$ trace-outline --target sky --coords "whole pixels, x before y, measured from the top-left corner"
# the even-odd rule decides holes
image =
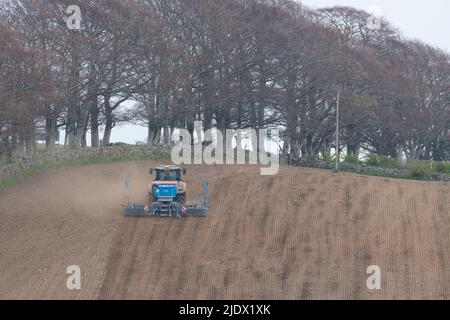
[[[378,7],[377,11],[380,11],[382,16],[392,23],[406,37],[410,39],[418,39],[429,44],[445,50],[450,53],[450,0],[345,0],[299,0],[303,4],[313,8],[317,8],[337,6],[349,6],[368,11],[372,13],[369,9]]]
[[[302,3],[312,8],[318,8],[334,6],[349,6],[365,10],[371,13],[379,13],[388,20],[407,38],[412,40],[417,39],[429,44],[445,50],[450,53],[450,0],[429,0],[425,1],[421,0],[301,0]],[[128,125],[114,128],[112,132],[111,142],[124,142],[133,144],[139,141],[146,141],[147,130],[143,127]]]

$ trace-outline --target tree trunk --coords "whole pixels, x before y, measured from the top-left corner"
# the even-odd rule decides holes
[[[354,155],[359,156],[360,152],[360,148],[359,144],[349,143],[347,145],[347,154],[352,155]]]
[[[67,120],[67,127],[66,132],[67,146],[72,150],[77,148],[76,139],[76,125],[75,121],[73,117],[69,116]]]
[[[90,78],[88,88],[88,94],[90,106],[90,111],[89,109],[90,117],[91,146],[93,148],[99,148],[99,114],[100,112],[98,104],[98,88],[97,83],[97,74],[94,61],[90,63]]]
[[[191,138],[191,145],[194,145],[194,131],[195,111],[193,107],[192,98],[191,91],[187,88],[184,92],[188,92],[186,98],[186,106],[185,104],[186,112],[186,128],[190,134]]]
[[[154,138],[153,144],[160,144],[161,142],[161,130],[162,128],[158,126],[156,130],[156,134]]]
[[[75,136],[75,145],[77,149],[81,146],[82,146],[83,139],[84,133],[84,129],[78,129]]]
[[[53,152],[56,138],[57,126],[57,121],[55,117],[47,117],[46,120],[46,142],[45,140],[46,146],[46,151],[49,152]]]
[[[166,145],[170,144],[171,137],[170,136],[170,130],[171,132],[170,126],[167,125],[164,127],[163,144]]]
[[[7,130],[5,143],[6,145],[6,160],[8,164],[9,164],[13,163],[13,159],[14,151],[16,147],[16,142],[15,131],[12,126],[8,125]]]
[[[87,148],[87,129],[84,129],[82,134],[81,141],[81,147],[85,148],[86,146]]]
[[[287,129],[286,127],[287,139],[289,144],[291,157],[295,157],[300,156],[300,145],[297,131],[298,125],[298,120],[297,111],[295,107],[296,104],[295,99],[295,84],[297,77],[295,73],[292,71],[287,74],[287,81],[286,98],[287,104],[286,108],[287,112]]]
[[[111,122],[110,120],[106,120],[106,125],[103,137],[103,146],[105,147],[109,146],[110,142],[111,134]]]
[[[212,128],[212,123],[214,111],[214,106],[215,100],[213,96],[212,98],[212,94],[208,89],[205,93],[203,109],[204,113],[203,130],[205,132],[210,129]],[[209,84],[213,83],[213,79],[209,79],[206,81],[210,81]],[[200,136],[199,138],[199,142],[202,143],[201,138]],[[208,78],[210,78],[209,75]]]
[[[69,96],[69,102],[67,119],[66,132],[67,144],[70,149],[77,149],[79,145],[78,146],[77,139],[77,127],[80,120],[80,99],[79,94],[80,74],[79,58],[77,52],[73,52],[71,56],[70,83],[72,89]]]
[[[37,153],[36,134],[36,127],[34,121],[29,121],[26,126],[24,130],[24,134],[25,152],[27,156],[31,156],[36,154]]]
[[[91,147],[94,148],[98,148],[99,146],[99,142],[100,138],[99,137],[99,112],[98,108],[93,108],[91,111],[91,120],[90,118],[91,126]]]
[[[106,95],[105,100],[105,129],[103,137],[103,146],[105,147],[109,146],[110,142],[111,135],[112,129],[114,126],[114,124],[112,110],[110,102],[110,97]]]
[[[154,145],[159,143],[159,139],[158,132],[160,132],[161,128],[155,124],[149,123],[148,126],[148,134],[147,143],[150,145]]]

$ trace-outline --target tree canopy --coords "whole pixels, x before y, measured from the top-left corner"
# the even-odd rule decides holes
[[[168,143],[173,129],[184,128],[194,132],[194,121],[202,121],[204,129],[282,128],[284,152],[292,155],[315,156],[334,148],[336,101],[336,90],[342,89],[342,134],[340,148],[345,148],[349,154],[359,154],[362,150],[394,157],[405,154],[408,159],[450,160],[450,57],[448,53],[424,43],[406,39],[384,18],[374,27],[367,12],[347,7],[338,7],[312,10],[294,1],[243,0],[12,0],[0,5],[0,129],[1,149],[11,160],[16,150],[32,154],[36,152],[36,131],[45,130],[47,150],[52,150],[58,130],[66,130],[66,148],[78,148],[88,145],[87,132],[91,133],[90,146],[110,145],[111,130],[120,122],[129,122],[144,125],[148,128],[148,143]],[[70,30],[66,23],[66,8],[71,5],[78,5],[82,14],[81,30]]]

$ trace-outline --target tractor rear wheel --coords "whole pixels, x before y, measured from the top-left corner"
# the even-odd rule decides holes
[[[177,195],[175,199],[175,203],[176,202],[180,204],[183,204],[183,206],[186,202],[186,193],[181,193]]]

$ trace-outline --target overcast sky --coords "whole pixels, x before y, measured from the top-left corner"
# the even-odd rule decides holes
[[[408,38],[413,39],[419,39],[427,43],[444,49],[450,53],[450,0],[429,0],[425,1],[421,0],[302,0],[301,2],[306,5],[315,8],[335,6],[349,6],[365,10],[371,12],[378,11],[386,18]],[[137,141],[145,141],[147,132],[145,128],[136,126],[128,126],[114,128],[112,132],[111,142],[116,142],[120,141],[134,144]]]
[[[450,52],[450,0],[346,0],[301,0],[302,3],[310,7],[315,8],[338,6],[349,6],[368,11],[375,6],[381,13],[381,15],[388,19],[393,25],[399,29],[404,36],[411,39],[419,39],[426,43],[433,45]]]

